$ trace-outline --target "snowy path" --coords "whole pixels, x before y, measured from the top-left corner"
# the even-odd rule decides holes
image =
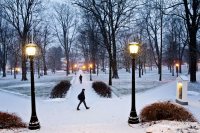
[[[131,95],[124,96],[119,98],[118,97],[106,98],[101,98],[95,93],[91,87],[91,81],[89,81],[89,74],[85,74],[80,71],[74,78],[70,90],[65,98],[59,99],[50,99],[46,100],[36,99],[37,115],[41,125],[41,129],[36,131],[31,131],[27,129],[20,129],[19,132],[26,133],[64,133],[68,132],[73,133],[124,133],[122,132],[130,133],[134,132],[139,133],[144,133],[147,128],[139,125],[141,124],[134,125],[132,129],[127,123],[131,107]],[[151,91],[147,91],[140,93],[136,93],[136,107],[138,115],[141,109],[146,105],[155,102],[155,101],[170,100],[174,101],[176,96],[176,80],[153,89]],[[26,97],[19,96],[4,92],[0,92],[0,111],[13,112],[17,114],[28,124],[30,119],[31,113],[31,99]],[[198,120],[200,120],[200,109],[199,98],[196,98],[189,102],[189,106],[185,107],[191,110]],[[76,110],[78,103],[77,95],[81,92],[82,88],[85,88],[86,101],[90,109],[86,110],[82,104],[79,111]],[[79,84],[79,76],[81,73],[83,76],[83,84]],[[11,133],[14,131],[0,130],[1,133]],[[190,98],[194,97],[191,94],[189,97]]]
[[[79,71],[74,77],[74,78],[71,83],[73,85],[70,88],[70,90],[67,95],[66,97],[69,105],[73,106],[77,106],[79,102],[77,99],[78,94],[82,91],[83,87],[85,90],[86,102],[88,106],[92,108],[92,106],[97,102],[95,101],[99,101],[100,98],[95,92],[91,86],[92,86],[92,81],[89,80],[89,76],[85,74],[81,71]],[[79,81],[79,77],[80,73],[83,77],[83,80],[82,85]],[[82,105],[79,107],[83,108],[84,106]]]

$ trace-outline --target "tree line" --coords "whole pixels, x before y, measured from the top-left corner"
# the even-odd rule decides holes
[[[8,61],[14,70],[14,76],[16,72],[14,68],[21,65],[22,71],[22,80],[27,80],[26,74],[27,68],[27,58],[25,54],[25,47],[27,43],[33,42],[37,44],[40,50],[37,56],[36,64],[39,74],[41,68],[44,75],[47,75],[47,70],[50,69],[54,72],[61,67],[60,58],[64,56],[66,63],[66,75],[70,74],[70,69],[78,61],[80,55],[84,59],[86,64],[93,63],[93,73],[98,73],[99,70],[105,71],[108,66],[109,74],[109,85],[112,85],[112,78],[119,78],[118,69],[123,67],[130,73],[131,61],[128,50],[128,43],[134,41],[140,42],[141,46],[137,61],[139,72],[139,78],[146,70],[146,65],[150,68],[155,65],[158,69],[159,78],[158,80],[162,81],[162,66],[166,64],[174,75],[174,67],[175,63],[179,63],[179,70],[181,73],[181,64],[186,61],[189,65],[190,81],[196,83],[196,75],[199,50],[199,44],[200,4],[199,0],[179,0],[175,1],[159,0],[143,0],[139,2],[136,0],[76,0],[72,2],[66,1],[62,3],[43,1],[45,0],[1,0],[0,5],[0,69],[3,73],[2,77],[6,77],[6,65]]]

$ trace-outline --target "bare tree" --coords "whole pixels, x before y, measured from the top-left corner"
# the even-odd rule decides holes
[[[1,66],[3,73],[3,75],[1,76],[6,77],[6,69],[7,57],[8,49],[9,39],[11,35],[12,37],[11,33],[11,29],[10,26],[7,25],[3,19],[4,18],[0,18],[0,40],[1,46],[0,46],[1,62]]]
[[[60,70],[61,68],[61,64],[62,66],[61,62],[62,52],[62,48],[60,47],[52,47],[48,49],[47,55],[48,69],[49,67],[52,71],[53,74],[54,72],[55,74],[56,70]]]
[[[186,29],[187,33],[185,37],[188,38],[184,41],[183,41],[186,46],[188,42],[189,50],[189,65],[190,81],[192,82],[196,82],[197,58],[198,49],[197,46],[197,34],[199,29],[200,17],[200,4],[199,0],[180,0],[178,1],[174,1],[172,2],[170,7],[168,8],[173,8],[172,13],[169,13],[176,16],[177,16],[181,18],[185,21]]]
[[[196,76],[197,54],[197,31],[199,30],[200,16],[200,4],[199,0],[182,0],[184,4],[185,14],[185,19],[187,26],[187,28],[189,36],[189,47],[190,63],[190,81],[192,82],[196,82]]]
[[[4,64],[2,62],[3,57],[2,48],[1,50],[2,46],[2,43],[0,41],[0,64]],[[2,16],[3,18],[2,14],[3,10],[2,12],[2,7],[0,5],[0,23],[2,20]],[[0,74],[1,76],[2,65],[0,65]],[[1,5],[1,1],[0,3]],[[1,31],[0,30],[0,32],[1,32]]]
[[[126,25],[130,20],[133,10],[136,6],[135,2],[137,1],[129,0],[120,0],[116,1],[108,0],[109,1],[101,0],[77,0],[76,3],[79,6],[84,10],[85,10],[91,13],[97,22],[100,29],[100,31],[103,37],[105,47],[106,47],[109,57],[109,85],[112,85],[112,81],[111,77],[115,78],[119,78],[117,68],[117,61],[116,57],[117,57],[116,53],[117,49],[116,40],[116,36],[121,27]],[[112,67],[113,77],[111,74],[111,69]]]
[[[93,73],[96,73],[96,69],[98,53],[98,50],[100,46],[100,42],[101,34],[99,32],[99,28],[97,24],[92,15],[87,12],[84,12],[82,19],[83,19],[82,23],[80,25],[82,26],[79,26],[79,39],[78,39],[80,44],[83,45],[88,45],[86,46],[81,46],[81,48],[84,54],[85,60],[90,62],[86,62],[88,63],[92,63],[93,65]],[[83,40],[86,43],[82,43]],[[84,38],[80,38],[81,37],[83,37],[84,35]]]
[[[42,46],[41,52],[42,56],[43,66],[44,75],[47,75],[47,71],[46,58],[46,51],[47,47],[51,42],[52,40],[51,39],[50,26],[48,25],[47,24],[44,28],[44,29],[43,33],[44,31],[43,35],[44,39],[43,37],[43,42],[41,48]]]
[[[16,33],[12,26],[5,21],[2,16],[5,13],[1,12],[0,15],[0,61],[1,66],[0,66],[3,72],[3,77],[6,77],[6,67],[7,63],[8,55],[9,54],[11,49],[10,46],[11,48],[11,42],[13,45],[12,40],[17,37],[16,36],[15,33]]]
[[[71,9],[69,5],[65,4],[61,4],[57,3],[55,7],[54,6],[55,13],[54,15],[56,19],[55,29],[56,33],[56,35],[60,43],[64,50],[65,57],[67,62],[66,70],[66,74],[67,76],[70,72],[69,71],[70,61],[69,57],[70,53],[70,50],[75,39],[77,23],[75,11],[73,11],[72,7]],[[61,31],[59,30],[60,28],[61,30]]]
[[[48,22],[45,21],[42,23],[37,27],[35,27],[35,32],[34,39],[37,45],[39,46],[40,50],[40,54],[41,62],[44,76],[45,75],[47,75],[47,66],[46,59],[47,49],[51,42],[52,44],[53,40],[52,39],[51,28]],[[38,62],[39,64],[39,61]]]
[[[123,65],[125,66],[126,72],[129,72],[130,74],[131,60],[130,54],[129,52],[129,48],[128,44],[130,39],[132,35],[132,31],[125,31],[127,30],[120,32],[119,37],[119,43],[120,43],[122,48],[120,49],[122,49]]]
[[[22,53],[21,59],[22,63],[21,62],[22,70],[22,80],[27,80],[26,71],[26,60],[25,49],[25,45],[27,42],[28,33],[33,22],[33,16],[35,21],[36,20],[37,20],[38,15],[41,10],[42,10],[41,5],[41,0],[3,0],[1,7],[2,7],[5,14],[4,17],[15,29],[17,31],[20,38],[21,49]]]
[[[163,35],[164,21],[164,17],[165,11],[164,4],[165,4],[163,0],[158,0],[160,1],[154,0],[156,1],[147,1],[144,7],[143,7],[145,11],[144,11],[142,15],[144,16],[144,21],[146,25],[146,32],[148,36],[148,44],[150,44],[151,50],[152,52],[153,50],[153,55],[155,63],[156,64],[158,68],[159,80],[160,82],[162,79],[162,63],[163,45]]]
[[[166,27],[167,27],[165,31],[166,31],[165,36],[165,42],[166,46],[165,55],[167,63],[170,69],[171,72],[172,70],[172,74],[174,77],[174,67],[175,63],[178,63],[179,65],[179,71],[181,74],[181,65],[183,61],[182,61],[186,45],[188,44],[188,40],[186,28],[183,20],[180,18],[176,16],[173,16],[169,15],[168,18],[168,22],[167,20]]]
[[[20,60],[20,52],[19,54],[20,48],[20,43],[16,32],[12,32],[15,33],[12,35],[14,35],[10,40],[9,46],[8,49],[9,53],[8,54],[8,60],[10,65],[11,73],[12,75],[12,69],[14,72],[14,79],[16,79],[16,76],[20,70],[16,69],[19,68]]]
[[[78,46],[81,52],[83,57],[84,57],[86,65],[87,64],[89,63],[89,46],[87,40],[88,40],[86,31],[84,30],[79,29],[79,36],[78,34],[77,39],[79,43],[79,45]]]

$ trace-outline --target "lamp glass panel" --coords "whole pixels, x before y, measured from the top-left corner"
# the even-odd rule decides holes
[[[30,47],[26,47],[26,54],[29,56],[34,56],[36,53],[36,47],[32,46],[34,47],[31,46]]]
[[[130,53],[133,54],[137,54],[139,49],[139,46],[135,44],[130,44],[129,49],[130,49]]]

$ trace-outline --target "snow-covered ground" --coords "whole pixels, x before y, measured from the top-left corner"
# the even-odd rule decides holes
[[[130,91],[131,85],[130,74],[124,72],[122,69],[119,73],[120,79],[117,80],[113,80],[113,88],[119,89],[120,91],[115,90],[112,98],[101,98],[95,93],[91,87],[92,82],[89,79],[89,74],[81,71],[71,80],[72,86],[67,94],[66,98],[60,99],[46,99],[36,98],[37,115],[41,125],[41,130],[32,131],[27,129],[14,130],[0,130],[0,132],[10,133],[11,132],[24,132],[35,133],[39,132],[44,133],[63,133],[67,132],[74,133],[131,133],[142,133],[149,132],[158,133],[162,132],[167,133],[186,132],[190,131],[196,133],[200,132],[200,127],[199,123],[182,123],[165,121],[149,126],[149,124],[142,125],[138,124],[130,126],[127,123],[131,107],[131,96],[129,92],[123,94],[123,89],[126,88]],[[171,76],[166,69],[164,72],[163,81],[159,84],[156,72],[148,72],[140,79],[136,76],[136,88],[137,90],[142,82],[143,84],[141,88],[144,91],[139,91],[136,94],[136,107],[138,115],[143,107],[151,103],[158,101],[167,101],[165,100],[175,101],[176,97],[176,84],[175,77]],[[15,113],[21,117],[26,123],[29,123],[31,112],[31,100],[29,96],[24,97],[20,95],[13,94],[9,92],[0,91],[0,111]],[[185,107],[193,113],[196,118],[200,121],[200,93],[196,89],[200,86],[197,82],[196,85],[192,84],[195,89],[191,89],[188,95],[189,105]],[[81,105],[80,111],[75,110],[78,104],[77,96],[83,88],[86,88],[86,102],[91,109],[87,110]],[[107,82],[108,74],[99,74],[99,76],[92,75],[94,80],[102,80]],[[10,81],[4,80],[0,77],[0,87],[6,87],[2,85],[8,85]],[[53,82],[57,74],[54,76],[46,78],[46,85],[48,85],[48,80]],[[78,77],[80,73],[83,73],[83,84],[79,83]],[[200,78],[200,73],[198,73],[196,77]],[[66,77],[65,72],[62,77]],[[40,84],[36,85],[36,89]],[[57,81],[61,80],[58,77]],[[45,79],[45,76],[41,77]],[[146,85],[148,89],[145,89]]]
[[[66,72],[62,71],[57,71],[56,74],[54,74],[50,72],[45,76],[41,76],[39,79],[36,73],[35,76],[35,81],[36,97],[41,97],[39,98],[45,99],[49,98],[50,93],[53,88],[56,84],[62,80],[71,80],[73,76],[71,75],[70,74],[67,78],[65,75]],[[3,91],[8,91],[14,94],[19,94],[23,96],[29,96],[31,95],[30,88],[30,77],[29,72],[27,76],[28,80],[26,81],[21,81],[21,75],[19,74],[16,79],[11,75],[8,74],[7,77],[3,78],[1,76],[0,81],[0,90]]]

